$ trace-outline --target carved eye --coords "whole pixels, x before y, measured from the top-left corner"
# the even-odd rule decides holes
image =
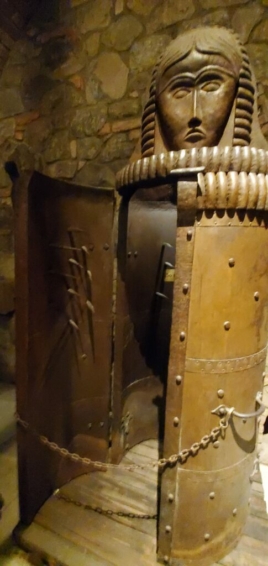
[[[214,80],[213,81],[209,81],[204,83],[201,85],[200,86],[201,90],[207,92],[213,92],[217,91],[220,87],[222,82]]]
[[[175,98],[182,98],[186,96],[190,93],[191,89],[188,87],[183,86],[178,88],[174,88],[173,92],[172,93]]]

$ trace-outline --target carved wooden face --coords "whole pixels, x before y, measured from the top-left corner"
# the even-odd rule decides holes
[[[232,108],[236,93],[238,78],[234,76],[234,72],[230,63],[223,56],[204,54],[193,49],[184,59],[170,66],[160,77],[157,83],[156,100],[158,118],[161,132],[167,149],[172,150],[188,149],[194,147],[200,148],[205,146],[210,147],[218,144],[221,138]]]

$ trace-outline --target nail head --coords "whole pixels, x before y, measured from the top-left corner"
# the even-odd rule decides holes
[[[225,330],[229,330],[231,326],[230,321],[225,321],[224,324],[224,328]]]
[[[219,398],[223,398],[224,396],[224,390],[223,389],[219,389],[217,393],[217,394]]]
[[[178,375],[177,375],[175,379],[177,385],[180,385],[182,381],[182,376]]]

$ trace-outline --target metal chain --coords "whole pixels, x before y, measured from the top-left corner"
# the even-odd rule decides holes
[[[90,458],[80,456],[79,454],[70,452],[68,449],[61,447],[56,443],[51,441],[45,436],[38,433],[35,429],[31,427],[29,423],[21,418],[17,412],[15,416],[18,424],[25,430],[26,430],[39,439],[40,442],[51,450],[72,461],[88,466],[93,466],[100,469],[118,469],[118,468],[129,471],[133,471],[137,470],[157,467],[161,469],[169,465],[173,466],[177,464],[184,464],[189,457],[193,457],[198,453],[200,449],[205,449],[211,443],[215,443],[220,436],[224,438],[226,429],[228,428],[230,419],[233,409],[228,409],[224,417],[220,418],[219,425],[213,428],[209,434],[202,437],[200,441],[195,443],[189,449],[184,449],[178,453],[174,454],[167,458],[161,458],[146,464],[131,464],[127,465],[107,463],[98,461],[91,460]]]
[[[157,514],[140,514],[129,512],[119,511],[115,511],[110,509],[106,509],[98,506],[94,506],[90,504],[80,502],[62,493],[57,489],[53,494],[56,498],[75,505],[84,509],[87,510],[93,511],[99,514],[104,515],[109,517],[116,516],[124,518],[136,519],[155,520],[157,519]]]

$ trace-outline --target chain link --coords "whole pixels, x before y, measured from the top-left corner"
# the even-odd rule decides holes
[[[86,510],[94,511],[99,514],[104,515],[109,517],[116,516],[124,518],[136,519],[153,520],[157,520],[157,514],[143,514],[128,512],[120,511],[116,511],[109,509],[107,509],[78,501],[62,493],[57,489],[53,494],[57,499],[65,501],[65,502],[73,504]]]
[[[212,444],[217,441],[220,436],[224,438],[226,430],[229,426],[229,422],[232,412],[230,409],[223,418],[221,418],[218,426],[213,428],[209,434],[202,437],[200,441],[193,444],[190,448],[181,450],[178,454],[174,454],[167,458],[161,458],[146,464],[131,464],[127,465],[107,463],[98,461],[91,460],[90,458],[80,456],[79,454],[71,452],[65,448],[61,447],[56,443],[51,441],[45,436],[40,434],[26,421],[21,418],[17,412],[15,416],[18,424],[25,430],[29,432],[34,436],[38,438],[41,443],[51,450],[72,461],[88,466],[92,466],[98,469],[104,470],[109,469],[117,469],[119,468],[128,471],[132,471],[157,467],[161,469],[169,465],[173,466],[177,464],[183,464],[187,461],[189,457],[194,457],[198,453],[200,449],[205,449],[210,443]]]

